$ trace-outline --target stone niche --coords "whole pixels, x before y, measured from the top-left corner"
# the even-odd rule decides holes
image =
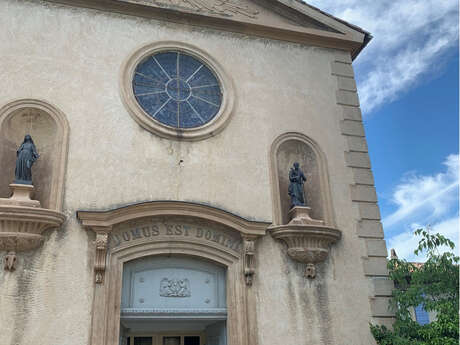
[[[59,110],[45,102],[37,100],[20,100],[8,104],[0,110],[0,165],[1,169],[0,180],[0,197],[10,197],[9,184],[13,183],[17,149],[23,141],[25,134],[31,134],[40,157],[33,166],[33,184],[35,188],[34,199],[40,201],[41,207],[58,211],[62,210],[63,186],[67,153],[67,148],[69,127],[66,118]]]
[[[316,274],[315,265],[327,259],[330,245],[340,239],[341,235],[340,231],[335,229],[335,225],[331,203],[326,161],[324,155],[316,143],[301,133],[290,132],[279,136],[274,142],[271,149],[271,169],[273,204],[274,214],[273,223],[269,230],[273,237],[282,241],[287,245],[287,253],[292,259],[306,264],[305,277],[314,278]],[[289,171],[295,162],[298,162],[307,180],[304,186],[306,202],[306,207],[295,207],[291,209],[291,201],[288,193],[289,183]]]
[[[332,207],[330,202],[327,169],[323,156],[316,144],[307,137],[299,133],[286,133],[277,138],[272,146],[271,160],[272,162],[272,185],[274,189],[275,213],[275,224],[286,224],[291,220],[288,215],[290,210],[290,198],[288,194],[289,180],[289,170],[293,166],[294,162],[298,162],[307,179],[304,188],[307,205],[311,208],[310,215],[313,219],[323,220],[327,225],[333,225]]]
[[[44,239],[42,233],[49,228],[59,227],[65,219],[62,209],[64,179],[67,155],[69,127],[64,114],[46,102],[38,100],[25,99],[11,102],[0,109],[0,250],[8,253],[4,258],[4,268],[11,271],[15,269],[16,257],[16,252],[30,250],[40,246]],[[14,184],[17,150],[23,141],[26,134],[31,134],[40,157],[33,166],[32,170],[33,186]]]

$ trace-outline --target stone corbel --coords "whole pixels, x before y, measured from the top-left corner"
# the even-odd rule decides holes
[[[305,277],[310,278],[315,278],[316,274],[316,264],[325,261],[328,257],[330,245],[341,239],[341,231],[325,225],[323,221],[312,219],[309,215],[310,207],[297,207],[293,208],[289,213],[291,220],[288,224],[269,227],[269,231],[274,238],[284,241],[288,247],[287,254],[296,261],[306,264]]]
[[[243,257],[244,271],[245,281],[247,286],[252,286],[253,281],[253,277],[255,273],[255,241],[257,238],[257,236],[243,235],[243,251],[244,259]]]
[[[93,227],[91,228],[96,234],[95,246],[96,248],[94,268],[95,276],[95,284],[103,284],[105,275],[106,265],[106,261],[108,245],[108,239],[109,233],[113,227],[109,226],[107,227]]]
[[[6,255],[3,259],[3,266],[6,271],[15,271],[17,260],[16,253],[34,249],[40,246],[44,240],[43,232],[50,228],[59,228],[65,220],[65,215],[60,212],[48,209],[42,208],[39,201],[30,199],[34,191],[33,185],[11,184],[10,186],[13,195],[9,198],[0,198],[0,251],[7,251]]]

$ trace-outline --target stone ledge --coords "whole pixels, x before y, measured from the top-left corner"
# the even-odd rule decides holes
[[[370,257],[385,257],[385,259],[388,255],[388,251],[387,250],[385,241],[382,239],[366,239],[367,255]]]
[[[352,91],[338,90],[336,93],[337,104],[344,105],[354,106],[359,107],[359,100],[358,95],[356,92]]]
[[[364,128],[362,123],[361,121],[349,120],[344,120],[340,122],[340,125],[342,134],[354,136],[363,137],[365,136]]]
[[[362,185],[351,185],[351,192],[352,200],[354,201],[377,202],[377,195],[374,186]]]
[[[364,238],[374,238],[383,239],[384,237],[383,228],[381,222],[377,220],[371,220],[363,219],[365,220],[360,220],[358,223],[357,230],[358,236]]]
[[[374,180],[373,175],[371,170],[367,168],[352,168],[353,178],[355,184],[370,185],[374,186]]]

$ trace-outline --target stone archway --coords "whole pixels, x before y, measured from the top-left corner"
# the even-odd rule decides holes
[[[124,263],[148,256],[161,255],[184,255],[202,258],[224,265],[227,271],[228,336],[228,345],[253,345],[257,343],[254,320],[255,301],[250,289],[255,271],[254,259],[256,238],[265,234],[268,223],[247,220],[226,211],[205,205],[174,201],[157,201],[137,204],[106,211],[78,211],[77,216],[84,226],[96,233],[95,281],[92,324],[91,345],[118,345],[118,339],[120,320],[120,307],[123,267]]]

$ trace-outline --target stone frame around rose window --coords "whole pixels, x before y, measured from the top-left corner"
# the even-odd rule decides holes
[[[204,139],[215,135],[224,129],[231,117],[235,99],[234,92],[233,81],[218,62],[206,52],[197,47],[187,43],[172,41],[160,41],[143,46],[135,51],[122,65],[120,76],[120,88],[121,98],[129,113],[137,123],[150,132],[164,138],[179,140],[187,140],[191,141]],[[192,128],[177,128],[166,125],[154,119],[140,106],[135,97],[132,86],[132,82],[135,70],[139,63],[143,61],[146,57],[165,51],[179,51],[189,55],[203,62],[215,75],[220,85],[222,96],[222,102],[219,110],[212,120],[201,126]]]

